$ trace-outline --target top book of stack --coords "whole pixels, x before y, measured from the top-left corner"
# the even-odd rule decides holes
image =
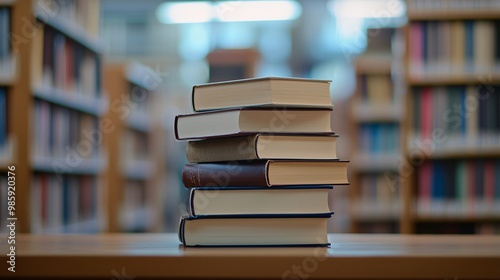
[[[332,108],[330,97],[330,81],[326,80],[303,79],[297,78],[263,77],[265,78],[259,78],[236,80],[224,82],[211,83],[193,86],[192,93],[192,107],[195,112],[235,108],[250,107],[280,107],[315,108]]]

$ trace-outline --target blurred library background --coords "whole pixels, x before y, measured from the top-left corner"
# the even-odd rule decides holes
[[[187,190],[182,186],[181,171],[185,161],[185,143],[176,142],[173,133],[174,115],[191,112],[191,87],[196,84],[234,79],[268,76],[299,77],[331,80],[331,98],[334,105],[331,128],[339,134],[338,156],[351,161],[349,179],[352,185],[335,187],[330,196],[331,208],[335,213],[329,224],[330,233],[427,233],[500,234],[500,1],[490,0],[280,0],[276,1],[54,0],[0,0],[0,232],[5,233],[9,206],[7,173],[15,166],[16,182],[15,208],[20,233],[175,232],[180,216],[186,213]]]

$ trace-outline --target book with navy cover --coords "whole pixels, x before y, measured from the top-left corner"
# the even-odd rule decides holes
[[[333,213],[320,213],[322,214],[270,215],[258,215],[204,216],[190,216],[181,218],[179,228],[179,239],[182,244],[187,247],[268,247],[291,246],[320,246],[325,247],[330,245],[327,238],[327,222]]]

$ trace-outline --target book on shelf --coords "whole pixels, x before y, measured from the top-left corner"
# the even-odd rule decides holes
[[[35,49],[33,54],[34,58],[33,69],[34,82],[36,87],[48,88],[50,89],[55,88],[63,91],[69,95],[81,95],[99,98],[101,94],[101,69],[100,60],[97,54],[87,49],[70,38],[49,26],[45,25],[33,39],[43,47]]]
[[[195,112],[218,109],[246,107],[253,106],[263,106],[274,107],[278,106],[293,107],[331,108],[330,91],[330,81],[324,80],[303,79],[298,78],[265,77],[263,78],[258,78],[235,80],[197,85],[193,86],[192,93],[192,105]]]
[[[81,159],[97,158],[99,154],[99,139],[96,139],[95,131],[98,131],[98,120],[96,117],[63,107],[51,104],[47,102],[39,100],[35,100],[34,104],[33,123],[34,134],[32,139],[33,151],[33,156],[38,157],[60,159],[64,159],[67,155],[76,156]]]
[[[359,126],[359,136],[358,151],[364,153],[373,155],[380,154],[396,154],[399,150],[399,127],[397,123],[392,123],[364,123]]]
[[[228,246],[226,247],[238,246],[328,246],[327,233],[327,222],[333,213],[324,213],[322,214],[282,215],[259,215],[255,216],[241,215],[240,217],[228,216],[194,216],[181,218],[179,229],[179,239],[184,246]]]
[[[368,74],[360,76],[361,84],[361,97],[362,101],[367,102],[375,106],[381,104],[391,104],[393,101],[393,95],[392,82],[390,74],[385,75],[383,74]]]
[[[432,215],[440,217],[467,217],[500,216],[500,207],[498,206],[500,202],[500,161],[496,159],[485,160],[480,159],[476,160],[461,160],[457,161],[447,160],[426,161],[418,170],[417,201],[417,215]]]
[[[414,87],[412,96],[413,100],[413,130],[412,128],[413,137],[410,141],[416,142],[427,141],[433,137],[433,131],[439,131],[446,134],[446,141],[435,142],[436,148],[443,149],[441,148],[466,147],[497,147],[500,143],[500,113],[498,109],[500,106],[500,95],[496,94],[500,89],[500,87],[491,85],[476,86],[418,87]]]
[[[187,145],[186,155],[189,162],[213,162],[243,160],[272,159],[337,159],[336,150],[336,143],[338,135],[331,133],[323,134],[257,134],[251,135],[208,139],[196,141],[189,141]]]
[[[277,188],[258,187],[206,188],[192,188],[190,192],[190,214],[193,216],[204,215],[225,215],[276,214],[313,214],[330,212],[328,201],[328,193],[334,187],[326,185],[324,186],[289,186]]]
[[[181,140],[199,139],[204,138],[226,136],[232,136],[244,134],[266,133],[332,133],[330,126],[330,121],[331,109],[317,109],[313,110],[278,108],[271,109],[253,108],[244,108],[240,109],[235,109],[214,111],[176,116],[174,127],[176,139]]]
[[[40,233],[65,233],[88,232],[98,232],[100,227],[99,218],[99,214],[98,198],[99,194],[98,181],[94,176],[61,176],[49,174],[37,173],[33,177],[31,189],[32,193],[31,198],[31,219],[33,227],[33,232]]]
[[[464,21],[414,21],[410,23],[409,33],[410,42],[409,46],[410,74],[415,77],[428,76],[426,75],[457,76],[467,74],[475,75],[496,73],[500,66],[500,52],[497,50],[500,48],[498,36],[500,32],[500,25],[498,21],[486,20],[466,20]]]
[[[347,171],[348,161],[332,160],[261,160],[257,161],[240,161],[220,163],[211,163],[185,164],[182,174],[183,183],[186,188],[197,187],[219,186],[223,187],[240,186],[265,186],[270,187],[274,186],[297,185],[337,185],[348,184]]]

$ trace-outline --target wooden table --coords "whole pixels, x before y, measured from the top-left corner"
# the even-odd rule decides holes
[[[500,279],[500,236],[445,236],[391,235],[365,235],[331,234],[328,238],[333,245],[329,248],[182,248],[174,234],[111,234],[107,235],[71,235],[55,236],[17,235],[16,240],[16,273],[7,272],[7,246],[5,238],[0,240],[0,278],[11,277],[45,277],[52,280],[56,277],[88,279],[93,278],[124,280],[128,279],[167,278],[255,278],[310,279],[322,278],[339,279],[447,279],[451,280],[474,279]]]

